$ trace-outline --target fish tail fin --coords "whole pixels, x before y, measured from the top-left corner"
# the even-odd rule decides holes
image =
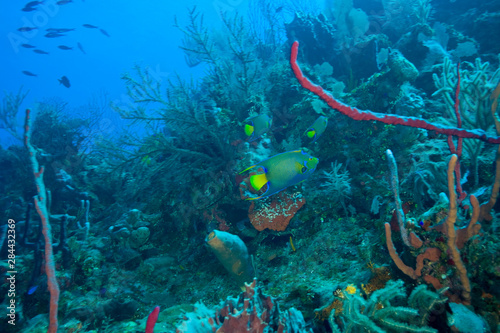
[[[252,175],[250,178],[250,183],[253,188],[257,191],[261,189],[264,185],[268,183],[268,180],[266,174],[255,174],[257,175]]]

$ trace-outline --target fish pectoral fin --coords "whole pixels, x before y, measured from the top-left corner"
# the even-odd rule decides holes
[[[254,130],[254,126],[250,125],[251,124],[246,124],[244,127],[244,131],[247,136],[251,136],[253,134]]]
[[[253,188],[257,191],[261,189],[264,185],[268,183],[268,178],[267,180],[266,174],[259,174],[255,175],[252,175],[250,178],[250,183]]]
[[[316,135],[316,131],[313,129],[309,130],[306,133],[306,135],[310,138],[314,138]]]

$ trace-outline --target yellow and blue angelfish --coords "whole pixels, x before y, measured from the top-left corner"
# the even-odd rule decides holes
[[[257,139],[267,132],[268,132],[272,124],[272,118],[265,114],[262,114],[257,116],[249,118],[245,122],[244,130],[246,135],[248,136],[248,140],[249,142],[253,141]]]
[[[246,200],[253,200],[263,198],[279,192],[290,186],[295,185],[307,179],[315,170],[319,161],[318,159],[301,150],[295,150],[278,154],[267,159],[240,172],[240,174],[255,167],[264,169],[264,173],[254,175],[250,176],[250,185],[257,191],[267,184],[267,190],[260,196],[253,198],[249,198]]]
[[[311,126],[305,131],[304,135],[313,140],[310,142],[313,143],[322,135],[326,128],[328,123],[328,118],[324,116],[319,116]]]

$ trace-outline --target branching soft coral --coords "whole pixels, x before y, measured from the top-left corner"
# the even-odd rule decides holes
[[[166,96],[161,93],[161,82],[155,79],[144,69],[136,67],[136,77],[127,74],[122,78],[126,81],[128,96],[130,100],[129,106],[112,105],[113,109],[119,113],[124,119],[128,119],[134,122],[143,122],[154,137],[148,139],[150,144],[144,141],[144,145],[155,146],[149,148],[142,146],[141,158],[147,155],[151,157],[157,152],[164,154],[172,153],[208,162],[212,160],[217,167],[221,166],[230,153],[222,139],[228,135],[229,127],[222,122],[218,120],[220,109],[216,108],[211,101],[207,100],[200,88],[192,82],[186,82],[177,77],[177,83],[168,80],[168,86]],[[162,126],[169,133],[166,135],[157,130]]]
[[[195,7],[188,12],[188,22],[187,26],[182,26],[176,21],[175,25],[184,35],[181,48],[185,53],[186,62],[190,66],[195,66],[204,62],[208,68],[208,74],[204,79],[204,85],[208,95],[213,99],[218,106],[229,108],[235,113],[237,119],[242,120],[247,117],[246,110],[247,99],[253,95],[256,95],[262,72],[261,67],[262,61],[256,53],[249,23],[237,13],[232,14],[222,13],[221,18],[225,28],[222,33],[208,30],[204,23],[203,16]]]
[[[16,138],[20,140],[21,136],[17,132],[16,126],[17,128],[16,118],[19,111],[19,108],[22,103],[28,92],[24,92],[21,86],[17,94],[11,93],[5,93],[0,106],[0,129],[4,129]]]
[[[446,143],[442,140],[433,139],[423,142],[416,142],[411,149],[410,160],[411,168],[400,185],[410,189],[407,193],[412,195],[412,199],[421,207],[426,207],[439,200],[439,193],[446,191],[446,176],[442,171],[446,166],[446,162],[443,157],[447,155],[448,149]]]
[[[467,62],[462,62],[460,72],[461,79],[460,86],[460,115],[462,119],[464,128],[469,129],[481,129],[487,132],[493,133],[494,122],[490,110],[491,102],[489,98],[495,86],[500,78],[500,69],[492,70],[488,62],[483,62],[477,57],[474,64]],[[446,106],[447,118],[451,119],[451,123],[456,123],[455,106],[455,89],[458,79],[456,68],[449,58],[445,58],[442,67],[441,75],[433,74],[434,83],[437,90],[433,94],[433,96],[440,96],[443,100]],[[474,185],[477,186],[479,182],[479,161],[484,145],[483,141],[465,139],[463,143],[465,151],[470,159],[474,178]],[[450,119],[446,121],[450,124]]]
[[[332,311],[329,318],[330,325],[333,332],[357,332],[360,330],[366,330],[372,332],[400,331],[409,332],[437,332],[436,329],[427,326],[431,312],[436,305],[445,303],[446,299],[441,296],[442,292],[436,293],[429,291],[424,284],[415,288],[408,299],[407,306],[400,306],[401,302],[397,299],[405,299],[407,297],[403,281],[399,280],[395,281],[390,280],[387,284],[385,288],[375,291],[366,300],[362,297],[355,294],[342,293],[343,303],[340,311]]]
[[[323,171],[324,181],[320,186],[323,190],[325,194],[329,197],[332,202],[339,202],[342,206],[347,216],[347,208],[345,202],[346,199],[350,199],[351,189],[351,179],[347,170],[341,170],[343,164],[335,162],[336,163],[331,163],[331,171]]]

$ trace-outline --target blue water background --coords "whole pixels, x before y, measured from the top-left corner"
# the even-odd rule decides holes
[[[174,17],[177,16],[181,26],[186,24],[188,9],[196,5],[205,17],[205,22],[208,27],[217,29],[223,25],[219,15],[221,10],[237,11],[243,14],[248,7],[247,1],[172,1],[150,0],[143,1],[95,0],[75,0],[71,3],[58,6],[54,0],[47,1],[35,11],[28,12],[20,11],[28,1],[3,1],[0,13],[0,77],[0,92],[17,92],[21,86],[29,92],[18,115],[18,125],[22,124],[24,117],[24,108],[34,108],[36,102],[54,98],[67,102],[66,111],[71,115],[72,110],[87,103],[96,96],[106,93],[109,101],[120,105],[127,103],[125,84],[120,78],[126,72],[131,72],[134,65],[148,66],[152,75],[161,80],[172,79],[176,73],[185,78],[200,78],[204,72],[203,66],[189,68],[185,63],[183,51],[179,48],[183,34],[174,26]],[[77,28],[63,37],[53,38],[44,37],[47,28]],[[0,141],[4,146],[13,142],[7,132],[0,129]],[[33,49],[20,47],[23,43],[34,45],[39,49],[49,52],[49,55],[33,53]],[[92,24],[105,30],[111,37],[106,36],[97,29],[84,28],[81,24]],[[57,81],[63,76],[68,77],[72,87],[66,88]],[[107,119],[117,124],[121,122],[118,116],[111,111]],[[29,32],[20,32],[16,29],[24,26],[36,27],[39,29]],[[73,46],[73,50],[60,50],[57,45]],[[26,76],[21,71],[28,71],[38,75],[36,77]],[[86,55],[78,49],[77,43],[83,45]],[[23,130],[19,126],[18,133]]]

